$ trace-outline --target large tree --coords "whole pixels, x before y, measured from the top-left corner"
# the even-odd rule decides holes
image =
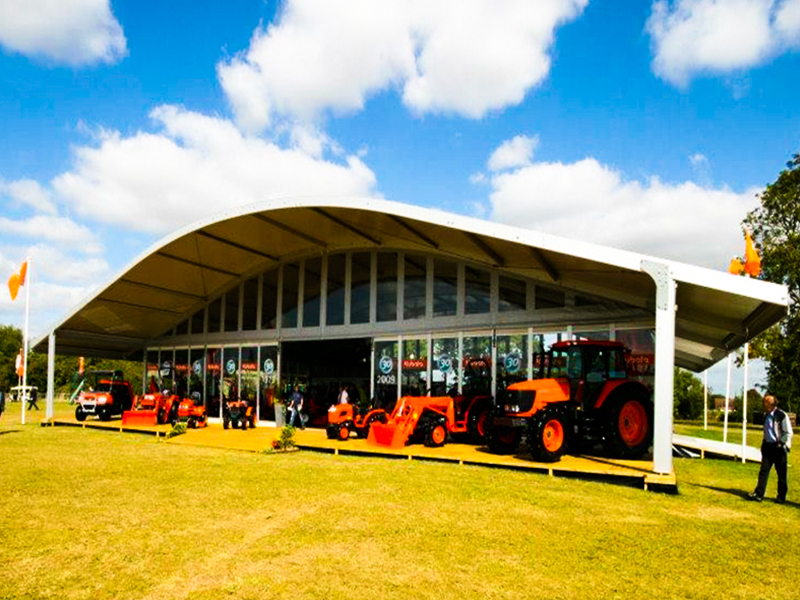
[[[769,360],[768,373],[770,390],[776,395],[784,406],[796,412],[800,409],[800,154],[795,154],[773,184],[769,184],[760,196],[760,206],[746,216],[744,223],[753,233],[755,243],[761,254],[762,279],[787,285],[789,291],[790,305],[787,317],[778,325],[755,339],[752,347],[753,355]]]

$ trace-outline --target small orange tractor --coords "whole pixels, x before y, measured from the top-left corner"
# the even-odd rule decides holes
[[[249,405],[249,403],[245,400],[235,398],[230,400],[225,401],[223,405],[223,428],[228,429],[230,425],[235,429],[239,427],[243,430],[247,429],[248,425],[254,429],[256,425],[256,415],[254,407]]]
[[[140,398],[135,410],[123,412],[123,425],[150,425],[172,423],[176,423],[178,419],[178,409],[182,399],[167,388],[159,392],[145,394]]]
[[[423,396],[419,397],[407,396],[399,399],[386,423],[374,422],[369,430],[368,443],[395,449],[404,447],[407,442],[421,442],[430,447],[443,446],[449,434],[471,433],[475,436],[482,435],[479,428],[485,425],[492,398],[487,396],[473,397],[456,396],[433,397]]]
[[[494,453],[507,454],[516,452],[524,435],[529,450],[536,461],[555,462],[569,449],[579,452],[588,450],[601,443],[609,456],[624,458],[638,458],[645,454],[651,445],[653,434],[653,408],[650,391],[642,382],[629,378],[626,367],[626,350],[620,342],[581,340],[555,342],[541,365],[543,378],[514,383],[508,387],[505,401],[497,407],[488,427],[488,446]]]
[[[328,424],[326,430],[328,439],[347,440],[350,436],[351,432],[355,432],[359,438],[366,438],[374,422],[386,423],[388,419],[386,411],[382,409],[372,409],[364,413],[358,407],[348,403],[332,405],[328,411]]]
[[[178,406],[177,413],[177,420],[180,422],[185,422],[189,428],[207,427],[207,414],[206,409],[200,401],[199,393],[195,392],[192,397],[181,400]]]
[[[83,387],[76,401],[77,405],[75,415],[77,421],[83,421],[90,415],[96,415],[102,421],[108,421],[115,415],[119,415],[130,409],[136,400],[129,382],[125,380],[122,371],[88,371],[85,377]]]

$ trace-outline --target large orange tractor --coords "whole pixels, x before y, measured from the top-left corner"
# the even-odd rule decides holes
[[[602,443],[607,455],[622,458],[638,458],[647,453],[653,439],[653,409],[650,390],[642,383],[629,377],[626,368],[626,350],[620,342],[582,340],[556,342],[541,362],[542,378],[515,383],[508,387],[506,397],[491,420],[487,437],[489,449],[496,453],[507,454],[516,452],[524,435],[529,450],[536,461],[555,462],[568,450],[579,453]]]
[[[386,411],[382,409],[371,409],[363,412],[358,406],[347,403],[332,405],[328,411],[328,424],[326,430],[328,439],[337,439],[341,441],[349,439],[351,433],[355,432],[359,438],[367,438],[373,423],[386,423],[388,419]]]
[[[449,434],[472,434],[473,438],[480,435],[478,427],[484,428],[491,405],[491,396],[469,397],[462,396],[450,397],[406,396],[399,399],[386,423],[374,422],[369,431],[368,440],[370,444],[396,449],[401,448],[409,442],[421,442],[430,447],[444,446]]]

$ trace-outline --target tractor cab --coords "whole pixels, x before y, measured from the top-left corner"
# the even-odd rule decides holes
[[[625,356],[626,350],[621,343],[608,341],[560,341],[552,346],[548,363],[548,378],[566,378],[569,386],[569,398],[584,410],[592,410],[601,398],[609,382],[627,379]]]

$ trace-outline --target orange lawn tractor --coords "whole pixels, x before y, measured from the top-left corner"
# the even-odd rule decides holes
[[[76,401],[76,407],[75,416],[78,421],[83,421],[90,415],[95,415],[102,421],[108,421],[115,415],[119,415],[130,409],[135,402],[135,398],[130,383],[125,379],[122,371],[90,371],[86,373],[82,389]]]
[[[369,431],[368,440],[370,444],[396,449],[401,448],[409,442],[421,442],[430,447],[438,447],[444,445],[449,434],[457,434],[478,431],[477,426],[485,424],[492,398],[485,396],[471,398],[462,396],[452,397],[407,396],[399,399],[386,423],[374,422]]]
[[[342,441],[349,439],[351,432],[355,432],[359,438],[366,438],[373,424],[377,422],[386,423],[388,419],[386,411],[382,409],[372,409],[364,413],[358,407],[348,403],[332,405],[328,411],[328,424],[326,430],[328,439],[337,439]]]
[[[177,413],[177,420],[180,422],[185,422],[189,428],[207,427],[207,414],[206,409],[200,401],[200,394],[196,392],[191,396],[193,397],[182,399],[178,406]]]
[[[582,340],[555,342],[542,364],[544,378],[515,383],[508,386],[506,399],[496,410],[488,429],[488,446],[494,453],[507,454],[516,452],[524,436],[533,458],[540,462],[556,462],[568,450],[578,453],[589,451],[597,444],[602,444],[606,455],[621,458],[638,458],[647,453],[653,439],[653,408],[650,391],[642,382],[629,378],[626,367],[626,350],[620,342]]]
[[[232,426],[235,429],[239,427],[243,430],[247,429],[248,425],[254,429],[256,425],[256,415],[254,407],[249,405],[246,400],[236,399],[232,399],[224,401],[223,408],[223,426],[225,430]]]

